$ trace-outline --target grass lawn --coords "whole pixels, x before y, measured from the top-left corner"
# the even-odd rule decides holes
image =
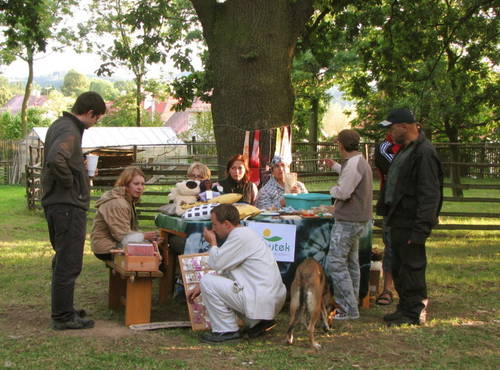
[[[286,309],[278,316],[279,324],[271,334],[262,338],[229,345],[214,346],[198,343],[197,334],[187,329],[169,329],[146,332],[135,332],[123,326],[123,316],[107,309],[107,269],[91,254],[88,243],[85,248],[84,267],[76,287],[75,300],[77,308],[85,308],[96,322],[96,327],[90,330],[57,332],[50,329],[50,263],[53,252],[50,245],[42,212],[31,212],[26,209],[25,188],[17,186],[0,186],[0,368],[118,368],[122,369],[155,368],[195,368],[318,369],[364,367],[389,368],[456,368],[461,369],[498,368],[500,361],[500,277],[500,232],[442,232],[428,241],[428,282],[430,302],[429,322],[423,327],[386,328],[381,321],[383,315],[393,310],[396,306],[378,307],[361,311],[361,319],[352,322],[336,323],[328,335],[318,331],[318,339],[323,347],[319,352],[309,349],[304,328],[296,330],[296,344],[291,347],[284,344],[288,313]],[[153,321],[187,320],[185,303],[173,301],[159,308],[155,295]],[[380,240],[374,239],[374,245],[381,245]]]

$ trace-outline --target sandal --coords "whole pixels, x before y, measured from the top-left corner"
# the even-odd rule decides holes
[[[392,291],[388,290],[384,290],[376,299],[375,303],[378,305],[390,305],[393,301],[393,296]]]

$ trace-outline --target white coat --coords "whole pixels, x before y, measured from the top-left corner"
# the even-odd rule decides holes
[[[270,249],[262,238],[254,231],[247,227],[236,227],[229,234],[225,242],[219,247],[212,247],[209,251],[209,265],[219,274],[227,277],[235,281],[235,290],[241,289],[244,297],[244,315],[248,318],[252,319],[271,320],[279,313],[286,299],[286,288],[282,281],[277,263]]]

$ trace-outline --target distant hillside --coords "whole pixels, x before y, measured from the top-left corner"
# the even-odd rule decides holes
[[[39,76],[34,76],[34,83],[42,88],[47,87],[54,87],[58,89],[63,85],[64,78],[68,71],[58,71],[47,75]],[[20,82],[25,83],[27,78],[8,78],[8,76],[4,76],[9,79],[10,82]],[[121,78],[113,78],[99,77],[99,79],[103,79],[113,81],[125,80]],[[94,79],[98,77],[94,75],[86,75],[90,79]]]

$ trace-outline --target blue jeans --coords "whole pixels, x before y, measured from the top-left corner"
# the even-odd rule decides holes
[[[357,222],[335,221],[331,233],[331,237],[330,246],[327,257],[327,272],[331,280],[333,286],[335,302],[338,304],[341,310],[349,315],[354,316],[359,314],[358,305],[359,289],[360,285],[359,246],[359,239],[366,226],[367,222]]]
[[[51,316],[54,321],[64,322],[72,319],[75,311],[73,306],[75,282],[81,271],[83,259],[83,252],[86,233],[86,211],[78,207],[66,204],[57,204],[44,207],[45,215],[48,225],[48,229],[51,243],[54,250],[55,254],[52,260],[52,277],[51,292],[52,312]]]

